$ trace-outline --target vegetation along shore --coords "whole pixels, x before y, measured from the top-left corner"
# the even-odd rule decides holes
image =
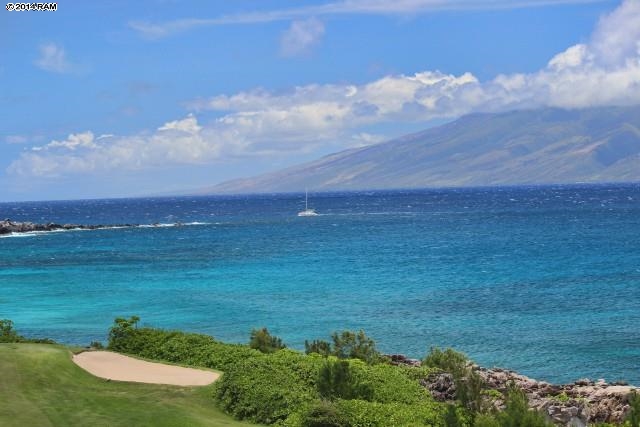
[[[281,426],[326,427],[395,426],[474,427],[615,426],[638,427],[640,423],[640,399],[634,387],[620,382],[609,384],[604,381],[579,380],[572,384],[556,385],[534,380],[506,369],[478,367],[462,354],[451,349],[432,349],[423,360],[409,359],[401,355],[383,355],[378,352],[374,341],[362,331],[334,333],[329,340],[316,339],[305,342],[305,353],[288,349],[279,337],[272,336],[266,328],[253,330],[248,345],[224,343],[206,335],[139,326],[139,317],[117,318],[109,333],[108,350],[150,360],[223,371],[222,377],[211,386],[183,389],[155,385],[166,394],[167,411],[176,411],[162,421],[155,422],[148,418],[143,423],[158,425],[179,425],[164,422],[175,416],[184,416],[193,421],[190,425],[240,425],[244,422]],[[22,361],[31,358],[51,357],[61,368],[46,371],[53,395],[56,387],[86,389],[92,398],[76,401],[68,389],[60,401],[49,408],[58,418],[51,425],[86,425],[69,410],[100,413],[100,398],[111,398],[115,388],[131,388],[131,394],[140,393],[135,387],[153,387],[146,385],[112,382],[102,391],[90,382],[105,382],[89,375],[71,363],[71,353],[84,350],[57,346],[50,340],[28,339],[17,334],[10,320],[1,320],[0,328],[0,362],[6,375],[0,389],[18,391],[26,387],[35,365]],[[44,390],[21,394],[20,406],[33,408],[42,403]],[[123,401],[117,404],[126,406],[125,415],[138,420],[157,416],[150,410],[136,412]],[[13,421],[10,405],[17,404],[14,399],[0,403],[0,422]],[[90,349],[101,349],[103,344],[94,341]],[[110,425],[126,425],[124,418],[121,423],[114,421]],[[77,381],[73,386],[64,382]]]

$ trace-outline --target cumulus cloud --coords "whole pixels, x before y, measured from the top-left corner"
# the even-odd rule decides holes
[[[283,92],[272,92],[260,89],[194,100],[186,106],[197,114],[214,114],[216,118],[205,124],[199,123],[196,114],[165,123],[152,132],[98,139],[88,132],[73,135],[26,152],[10,166],[10,173],[44,175],[121,168],[135,169],[173,164],[203,163],[240,156],[256,156],[280,152],[288,154],[311,152],[321,146],[331,145],[335,150],[379,141],[382,136],[371,134],[371,127],[386,123],[423,122],[435,119],[452,118],[468,113],[481,111],[490,112],[547,106],[569,108],[582,108],[595,106],[640,104],[640,52],[637,45],[640,40],[640,1],[626,0],[614,11],[600,20],[589,42],[570,47],[551,58],[544,68],[534,73],[500,75],[489,81],[480,81],[471,73],[456,75],[431,70],[408,75],[391,75],[363,84],[317,84],[295,87]]]
[[[283,35],[281,39],[281,53],[285,56],[295,56],[309,52],[312,47],[318,44],[324,33],[325,29],[324,24],[316,18],[310,18],[310,19],[292,22],[290,27]]]
[[[70,134],[66,140],[58,141],[54,140],[44,146],[33,147],[31,151],[39,151],[52,149],[59,148],[64,148],[73,151],[79,148],[85,147],[86,148],[91,148],[95,147],[94,140],[94,136],[92,132],[88,131],[87,132],[75,134]]]
[[[34,147],[29,151],[22,153],[21,157],[9,166],[8,172],[13,174],[46,177],[53,177],[66,173],[85,173],[121,169],[135,170],[172,164],[193,164],[205,162],[217,158],[219,148],[215,138],[197,124],[195,117],[189,116],[184,119],[166,123],[153,132],[127,136],[107,134],[95,138],[91,131],[70,135],[64,140],[59,141],[55,140],[43,146]]]
[[[47,71],[59,73],[67,73],[73,70],[73,65],[67,60],[65,49],[56,43],[48,42],[40,45],[38,49],[39,51],[39,56],[35,61],[35,65],[44,70]]]

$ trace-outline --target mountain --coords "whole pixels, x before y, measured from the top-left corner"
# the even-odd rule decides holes
[[[339,152],[305,164],[250,178],[228,181],[206,189],[206,193],[291,192],[307,188],[317,191],[440,187],[592,182],[640,182],[640,106],[567,110],[547,108],[494,114],[471,114],[444,125],[375,145]]]

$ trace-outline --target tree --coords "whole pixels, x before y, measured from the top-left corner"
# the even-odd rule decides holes
[[[445,427],[463,427],[463,423],[460,419],[457,409],[456,405],[450,404],[447,407],[447,411],[444,416],[444,423]]]
[[[331,345],[329,342],[322,340],[317,340],[309,341],[305,340],[305,353],[308,354],[315,353],[319,354],[323,356],[329,356],[331,353]]]
[[[267,328],[263,328],[261,329],[253,329],[251,333],[249,345],[251,348],[256,349],[264,353],[272,353],[276,351],[286,347],[283,343],[281,339],[277,337],[270,334]]]
[[[123,350],[120,346],[134,333],[140,318],[134,315],[127,319],[118,316],[114,321],[114,323],[109,332],[109,341],[108,348],[115,350]]]
[[[23,337],[17,334],[13,327],[13,322],[8,319],[0,319],[0,343],[13,343],[22,341]]]
[[[371,400],[373,396],[373,389],[369,384],[359,382],[356,377],[352,374],[349,362],[344,360],[327,360],[320,370],[317,382],[317,387],[319,395],[326,399],[333,399],[337,398],[344,399],[352,399]]]
[[[554,427],[554,425],[548,421],[543,414],[529,409],[527,396],[522,390],[511,384],[507,393],[505,410],[497,414],[497,419],[501,427]]]
[[[381,361],[381,356],[376,348],[375,341],[367,336],[363,330],[356,333],[351,331],[335,332],[331,335],[332,343],[322,340],[305,341],[305,351],[307,354],[316,353],[326,356],[333,355],[340,359],[359,359],[371,364]]]
[[[473,369],[466,355],[449,348],[442,350],[438,348],[432,348],[423,361],[423,365],[440,369],[452,375],[456,386],[456,397],[464,408],[467,409],[472,418],[478,414],[486,411],[486,406],[482,391],[485,387],[485,383],[481,376]]]
[[[356,358],[364,361],[368,363],[373,363],[379,360],[380,355],[376,348],[374,340],[366,336],[363,330],[360,330],[357,334],[351,331],[343,331],[340,335],[336,332],[332,333],[333,346],[333,350],[332,354],[341,359]]]
[[[469,360],[467,356],[450,348],[443,350],[437,347],[431,349],[423,361],[423,365],[430,367],[438,368],[445,372],[452,374],[456,378],[460,378],[466,373]]]

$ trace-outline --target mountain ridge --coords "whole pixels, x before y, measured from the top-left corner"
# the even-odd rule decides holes
[[[313,161],[253,177],[231,180],[200,190],[198,194],[294,192],[306,187],[315,191],[327,191],[518,185],[618,182],[640,182],[640,106],[627,107],[605,107],[577,110],[550,108],[493,113],[473,113],[439,126],[366,147],[354,148],[327,155]]]

